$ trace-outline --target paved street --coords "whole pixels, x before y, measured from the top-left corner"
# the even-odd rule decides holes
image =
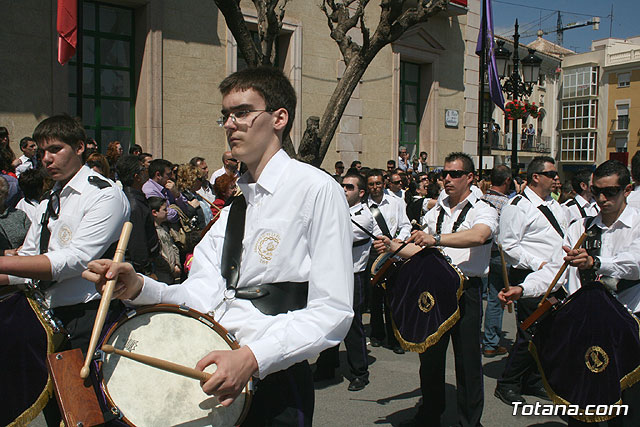
[[[417,353],[409,353],[398,355],[387,349],[381,347],[375,348],[370,347],[370,384],[361,392],[349,392],[347,388],[349,381],[341,376],[333,382],[316,383],[316,402],[314,426],[356,426],[387,425],[396,426],[401,422],[414,416],[420,396],[418,370],[419,362]],[[567,425],[560,418],[551,416],[527,417],[512,415],[512,408],[504,404],[493,396],[497,377],[501,374],[506,358],[496,357],[491,359],[483,358],[485,385],[485,402],[482,424],[486,426],[506,427],[535,426],[553,427]],[[453,353],[450,344],[448,353],[446,378],[447,408],[442,420],[442,425],[447,426],[456,423],[455,386],[455,373],[453,365]],[[514,315],[505,313],[504,326],[507,332],[503,344],[508,346],[515,335],[515,322]],[[346,359],[346,353],[343,346],[340,351],[341,361],[341,374],[348,374]],[[46,427],[41,415],[31,425],[35,427]],[[532,403],[536,400],[528,396],[527,401]],[[365,315],[365,325],[369,316]]]

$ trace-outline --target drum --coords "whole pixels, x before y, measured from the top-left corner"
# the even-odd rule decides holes
[[[135,426],[179,425],[202,426],[231,426],[240,424],[249,409],[251,398],[251,381],[229,407],[223,407],[214,396],[205,395],[198,381],[142,364],[126,358],[111,354],[99,365],[103,390],[112,412],[119,413],[127,424]],[[169,305],[157,305],[140,309],[122,318],[107,332],[104,342],[117,348],[158,358],[194,368],[198,361],[213,350],[230,350],[240,348],[235,339],[209,316],[185,307]],[[207,372],[215,372],[215,364],[207,368]]]
[[[3,408],[0,412],[0,425],[26,425],[37,416],[47,403],[53,392],[46,365],[46,355],[54,350],[53,330],[40,311],[35,301],[22,291],[0,298],[0,363],[3,368],[0,371],[0,399]]]
[[[596,282],[583,286],[563,301],[561,305],[540,321],[528,348],[537,363],[547,392],[556,404],[577,405],[583,412],[574,418],[587,422],[604,421],[613,416],[590,416],[582,414],[588,405],[609,405],[620,403],[622,390],[632,386],[640,379],[640,322],[601,284]]]
[[[394,333],[402,347],[406,350],[418,352],[423,352],[429,347],[437,343],[441,336],[453,326],[460,318],[460,312],[458,303],[463,291],[464,276],[460,270],[450,262],[449,258],[439,248],[425,248],[404,262],[392,275],[391,286],[387,286],[387,295],[393,322]]]

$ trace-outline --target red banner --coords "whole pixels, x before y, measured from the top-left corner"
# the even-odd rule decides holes
[[[58,0],[57,5],[57,19],[58,47],[58,59],[59,63],[64,65],[68,60],[74,56],[77,45],[78,24],[77,13],[77,0]]]

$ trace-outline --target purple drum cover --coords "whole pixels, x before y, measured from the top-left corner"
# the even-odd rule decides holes
[[[460,316],[458,301],[463,291],[463,276],[449,263],[438,249],[430,248],[425,248],[405,262],[396,270],[387,285],[387,296],[393,320],[395,334],[404,350],[420,352],[437,343],[441,336],[455,324]]]

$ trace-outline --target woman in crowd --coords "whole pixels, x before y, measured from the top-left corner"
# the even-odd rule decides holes
[[[178,166],[177,181],[177,186],[179,190],[188,201],[188,205],[184,214],[192,220],[200,230],[204,229],[213,216],[205,215],[205,209],[210,212],[207,204],[204,209],[201,204],[202,198],[195,193],[202,187],[203,172],[199,168],[188,164]]]
[[[105,177],[110,178],[110,174],[111,168],[109,162],[105,156],[99,153],[92,153],[87,157],[86,162],[87,166],[96,172],[100,174]]]
[[[9,194],[9,185],[4,177],[0,177],[0,254],[4,256],[6,250],[16,249],[20,247],[24,241],[27,232],[32,223],[25,213],[5,204]]]
[[[213,203],[217,209],[214,209],[214,216],[217,218],[219,211],[230,201],[232,197],[235,193],[236,185],[236,178],[228,175],[227,174],[223,174],[215,180],[214,185],[214,191],[216,198]]]
[[[115,181],[116,170],[115,166],[117,162],[123,153],[123,149],[121,143],[118,141],[113,141],[108,144],[106,153],[106,157],[108,161],[110,168],[108,177]]]

